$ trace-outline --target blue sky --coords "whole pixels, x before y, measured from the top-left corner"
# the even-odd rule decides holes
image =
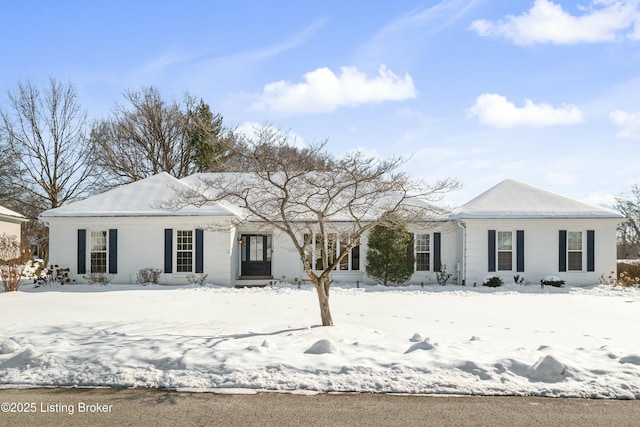
[[[271,123],[298,136],[301,142],[328,140],[328,149],[337,153],[358,149],[379,157],[411,156],[404,168],[413,175],[427,180],[449,176],[458,178],[464,187],[447,198],[453,206],[462,203],[509,177],[594,204],[606,203],[638,182],[640,149],[640,0],[522,0],[518,1],[462,0],[377,2],[367,1],[112,1],[1,1],[3,20],[1,32],[0,102],[6,103],[6,92],[27,79],[43,87],[49,77],[73,82],[91,119],[106,117],[125,91],[155,84],[166,99],[181,99],[185,91],[202,98],[232,126]]]

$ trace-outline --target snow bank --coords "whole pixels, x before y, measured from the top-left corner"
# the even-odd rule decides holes
[[[0,309],[6,319],[13,319],[0,325],[0,386],[159,387],[194,390],[279,390],[563,396],[632,399],[640,398],[640,356],[637,339],[640,320],[640,290],[598,286],[591,289],[505,286],[501,288],[441,286],[400,288],[336,286],[330,294],[335,327],[321,328],[314,289],[289,286],[253,289],[113,285],[103,286],[70,285],[36,290],[26,285],[21,292],[0,293]]]

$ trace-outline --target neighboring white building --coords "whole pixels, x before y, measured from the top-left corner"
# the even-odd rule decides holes
[[[0,206],[0,235],[5,234],[18,236],[17,237],[20,242],[21,236],[21,223],[28,221],[24,216],[18,213],[4,207]]]
[[[71,268],[71,277],[80,283],[85,282],[82,276],[92,271],[113,274],[113,283],[134,283],[139,269],[158,268],[162,270],[160,282],[164,284],[186,284],[190,273],[206,273],[208,282],[227,286],[282,280],[293,282],[307,278],[301,262],[288,237],[267,228],[261,223],[245,221],[242,209],[224,202],[197,207],[187,206],[177,210],[159,209],[158,202],[170,200],[176,190],[193,189],[191,178],[180,180],[163,173],[42,213],[40,217],[50,228],[50,259],[53,264]],[[416,267],[411,283],[436,283],[436,270],[443,264],[453,276],[451,282],[479,285],[487,274],[497,274],[510,281],[516,273],[535,283],[547,275],[559,276],[569,284],[580,285],[595,284],[601,275],[616,269],[616,227],[624,219],[621,215],[513,181],[507,180],[443,218],[424,226],[409,225],[415,237]],[[366,235],[357,247],[332,275],[335,282],[374,282],[365,274]],[[310,247],[317,246],[314,238]]]

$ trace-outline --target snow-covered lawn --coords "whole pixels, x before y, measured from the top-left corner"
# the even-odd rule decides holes
[[[318,304],[314,289],[280,285],[265,289],[189,288],[127,285],[69,285],[40,289],[27,285],[20,292],[0,293],[0,386],[79,386],[162,387],[193,390],[244,389],[417,393],[500,394],[619,398],[640,398],[640,290],[598,286],[590,289],[513,286],[495,289],[429,286],[400,288],[333,286],[330,300],[336,327],[320,328]]]

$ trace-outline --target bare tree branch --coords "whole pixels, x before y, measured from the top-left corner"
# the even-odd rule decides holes
[[[618,227],[619,242],[620,250],[620,258],[636,258],[640,256],[640,186],[634,185],[631,190],[630,194],[616,198],[616,202],[612,208],[616,210],[628,219]]]
[[[390,225],[399,222],[425,222],[432,221],[443,212],[432,205],[446,193],[458,187],[457,180],[446,179],[430,185],[413,179],[398,170],[403,163],[401,158],[382,160],[367,157],[361,153],[353,153],[341,158],[337,158],[325,152],[323,143],[312,145],[303,150],[287,149],[287,135],[266,128],[256,140],[246,142],[246,149],[237,155],[250,173],[201,174],[199,184],[192,191],[178,192],[172,202],[164,206],[177,208],[186,204],[201,204],[223,201],[242,207],[248,214],[247,220],[264,224],[287,235],[299,256],[305,271],[316,287],[320,304],[322,324],[326,326],[333,325],[329,305],[329,292],[331,284],[331,273],[359,242],[363,235],[375,225]],[[329,238],[339,238],[347,243],[335,257],[326,250],[322,251],[322,271],[317,271],[308,256],[310,242],[307,235],[320,235],[326,248]]]
[[[70,82],[62,83],[50,78],[48,87],[42,93],[31,82],[19,83],[16,92],[9,92],[9,109],[0,109],[0,137],[5,141],[10,153],[15,159],[14,171],[20,171],[19,176],[15,176],[14,186],[29,194],[21,200],[28,200],[41,210],[58,207],[65,203],[86,195],[92,186],[92,171],[86,134],[86,113],[80,106],[74,86]]]

